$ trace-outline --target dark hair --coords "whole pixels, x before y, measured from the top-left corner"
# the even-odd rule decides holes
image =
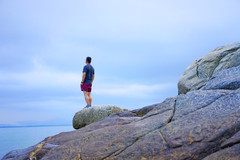
[[[86,59],[87,63],[91,63],[91,57],[87,57]]]

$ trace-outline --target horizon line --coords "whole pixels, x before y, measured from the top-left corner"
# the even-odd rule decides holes
[[[20,128],[35,127],[50,127],[65,126],[71,126],[73,125],[69,125],[65,124],[66,125],[62,124],[58,124],[60,125],[12,125],[0,126],[0,128]]]

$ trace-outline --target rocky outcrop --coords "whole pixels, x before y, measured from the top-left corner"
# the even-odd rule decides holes
[[[217,72],[210,67],[205,69],[206,73],[201,70],[201,75],[212,75],[207,77],[199,88],[189,88],[185,94],[181,94],[175,97],[167,98],[164,102],[148,106],[137,110],[120,112],[101,119],[77,130],[69,132],[64,132],[49,138],[47,138],[36,146],[21,150],[25,156],[19,158],[20,151],[13,151],[7,154],[3,159],[25,159],[28,152],[29,156],[34,156],[38,159],[46,159],[50,160],[61,159],[88,159],[93,160],[104,159],[108,160],[135,159],[144,160],[148,159],[169,160],[180,160],[191,159],[198,160],[202,159],[211,160],[227,159],[236,160],[240,160],[240,103],[239,66],[229,59],[229,63],[224,62],[227,66],[222,65],[221,69]],[[221,52],[233,44],[228,46],[216,49],[216,53]],[[237,49],[236,51],[231,50],[233,58],[238,53]],[[220,65],[223,61],[223,57],[219,62]],[[191,84],[185,81],[184,84]],[[226,52],[231,52],[228,48]],[[213,58],[211,62],[215,64]],[[185,73],[187,76],[191,73]]]
[[[240,43],[236,43],[232,44],[217,48],[202,58],[196,60],[185,70],[178,83],[178,90],[179,94],[186,93],[193,90],[197,90],[203,87],[208,81],[212,76],[214,74],[222,70],[238,66],[240,65]]]
[[[92,123],[97,121],[108,116],[116,113],[124,111],[122,109],[116,106],[112,106],[108,105],[109,106],[95,106],[88,108],[82,110],[78,112],[74,115],[73,122],[73,128],[78,129]]]

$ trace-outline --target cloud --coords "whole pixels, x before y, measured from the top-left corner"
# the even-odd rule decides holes
[[[33,69],[29,70],[30,71],[20,73],[18,72],[0,72],[0,88],[5,89],[20,89],[33,88],[31,89],[38,88],[47,88],[56,87],[65,88],[65,89],[74,87],[79,84],[79,83],[81,79],[81,75],[73,72],[63,72],[56,70],[52,69],[46,65],[44,65],[40,58],[35,58],[33,61]]]
[[[62,88],[63,91],[70,90],[75,90],[76,87],[79,91],[79,86],[81,79],[81,73],[67,72],[57,70],[52,68],[45,64],[45,62],[40,57],[36,57],[32,60],[33,68],[26,72],[19,73],[5,72],[0,72],[0,88],[5,89],[21,90],[27,89],[58,88]],[[119,79],[115,82],[111,82],[111,77],[108,77],[109,83],[106,83],[100,75],[98,75],[95,80],[93,93],[99,95],[123,96],[124,97],[147,97],[153,93],[158,92],[165,90],[174,86],[175,88],[175,84],[171,83],[149,84],[144,84],[133,82],[127,83],[124,79],[125,83],[121,83]]]
[[[202,29],[210,30],[221,27],[229,27],[229,23],[236,22],[239,17],[239,1],[235,0],[231,1],[217,0],[213,1],[205,0],[194,1],[188,0],[183,3],[180,1],[161,1],[151,0],[153,1],[138,0],[126,1],[128,0],[116,1],[107,0],[99,1],[94,0],[82,1],[50,1],[43,0],[38,2],[26,1],[17,2],[12,3],[4,0],[2,7],[0,5],[0,12],[3,20],[8,19],[8,23],[2,22],[8,31],[9,26],[12,30],[23,29],[19,31],[31,32],[36,33],[36,30],[44,35],[56,38],[64,38],[74,36],[86,39],[92,38],[118,40],[131,42],[141,40],[151,41],[155,40],[163,42],[176,40],[176,35],[179,35],[179,38],[187,34],[191,34],[191,30]],[[63,12],[64,10],[68,12]]]
[[[146,98],[151,96],[157,92],[161,92],[165,90],[170,88],[175,87],[175,84],[167,83],[160,84],[146,85],[142,84],[138,84],[132,83],[134,84],[102,84],[98,86],[96,85],[93,91],[93,93],[100,95],[113,96],[129,97],[142,98]]]
[[[81,79],[81,73],[62,72],[56,70],[52,70],[37,61],[34,61],[35,69],[27,72],[21,73],[0,73],[0,83],[1,81],[0,87],[1,89],[20,90],[28,89],[57,88],[61,88],[66,91],[67,90],[75,90],[76,87],[78,89]],[[170,83],[154,84],[142,84],[136,83],[124,84],[120,84],[119,80],[118,81],[119,83],[109,83],[103,82],[96,80],[93,85],[94,85],[93,94],[102,95],[120,96],[127,97],[147,97],[153,93],[162,91],[174,86],[175,88],[175,84]],[[99,76],[95,79],[101,79]]]

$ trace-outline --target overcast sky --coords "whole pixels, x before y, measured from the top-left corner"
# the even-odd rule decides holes
[[[192,61],[205,55],[217,47],[238,41],[240,36],[240,0],[170,0],[46,0],[0,0],[0,124],[24,125],[35,124],[71,124],[74,113],[86,106],[82,92],[78,89],[86,56],[92,56],[92,64],[95,69],[95,78],[92,95],[93,99],[93,105],[116,105],[122,108],[134,109],[161,102],[168,97],[177,95],[177,83],[184,70]]]

